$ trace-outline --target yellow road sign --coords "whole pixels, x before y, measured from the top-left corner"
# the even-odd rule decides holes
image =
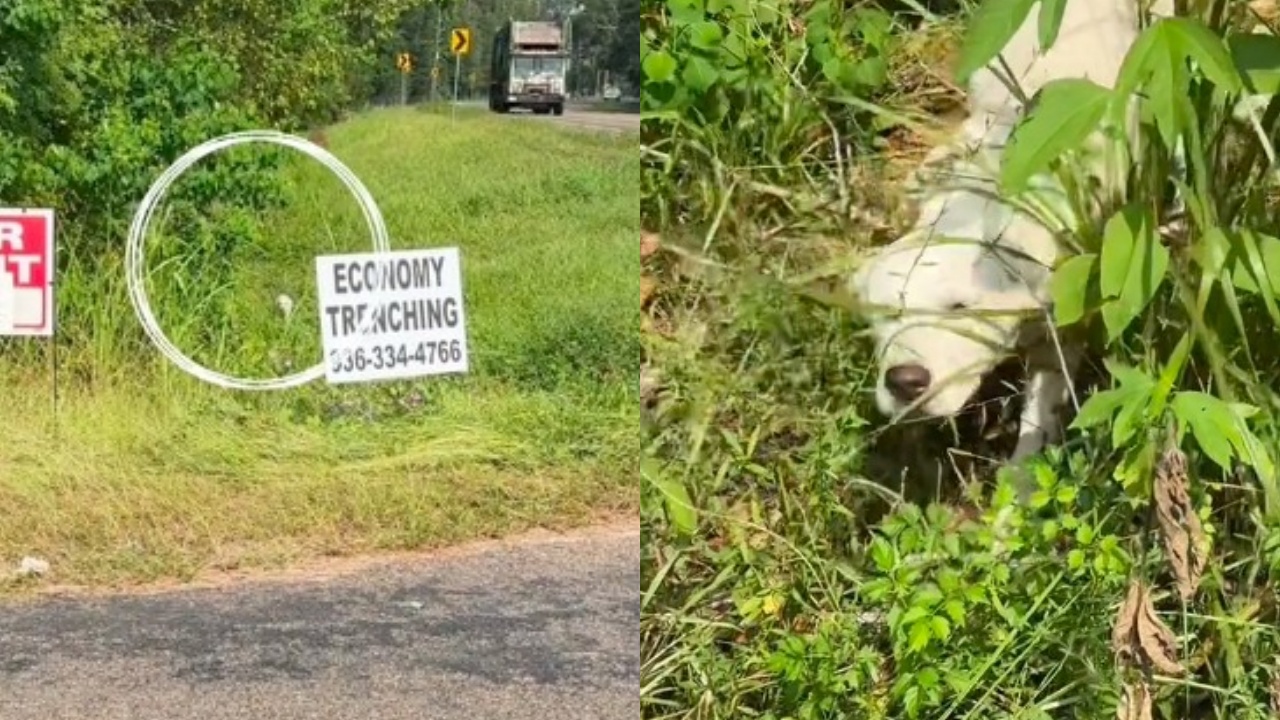
[[[411,55],[408,53],[398,53],[396,61],[396,66],[399,71],[406,74],[412,71],[413,64]]]
[[[450,51],[456,56],[462,56],[469,55],[472,49],[470,28],[453,28],[450,35]]]

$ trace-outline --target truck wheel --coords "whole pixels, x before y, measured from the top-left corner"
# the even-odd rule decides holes
[[[555,116],[560,116],[563,114],[564,108],[562,104],[558,104],[553,107],[552,111]]]

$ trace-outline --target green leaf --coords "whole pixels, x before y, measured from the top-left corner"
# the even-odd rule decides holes
[[[1068,506],[1075,502],[1078,492],[1076,487],[1072,485],[1068,485],[1064,484],[1059,487],[1055,499],[1060,505]]]
[[[1085,553],[1079,549],[1073,549],[1068,554],[1067,561],[1068,567],[1072,570],[1078,570],[1082,568],[1085,562]]]
[[[1036,0],[984,0],[974,14],[965,34],[956,70],[956,80],[961,85],[967,85],[972,75],[992,61],[1001,51],[1025,20]]]
[[[1098,255],[1090,253],[1075,256],[1067,260],[1054,271],[1050,281],[1050,290],[1053,303],[1053,312],[1056,324],[1060,327],[1070,325],[1080,320],[1085,315],[1087,291],[1094,266]]]
[[[1128,97],[1145,85],[1146,108],[1154,117],[1158,128],[1167,145],[1172,147],[1178,134],[1187,126],[1193,113],[1188,96],[1189,76],[1185,56],[1179,50],[1166,23],[1169,18],[1162,18],[1144,31],[1130,49],[1123,63],[1117,79],[1116,92],[1120,97]]]
[[[865,45],[876,50],[882,50],[886,48],[892,37],[894,17],[889,13],[877,8],[864,6],[854,10],[854,19],[856,32]]]
[[[951,635],[951,627],[947,619],[941,616],[935,616],[931,618],[932,633],[934,637],[944,641]]]
[[[1029,499],[1029,506],[1033,509],[1038,510],[1047,506],[1051,501],[1053,496],[1048,490],[1038,490],[1033,493]]]
[[[930,583],[921,586],[915,593],[913,604],[928,608],[932,608],[942,601],[943,597],[941,592],[937,586]]]
[[[1060,530],[1060,526],[1058,522],[1052,519],[1048,519],[1044,523],[1041,528],[1043,539],[1048,542],[1053,542],[1057,537]]]
[[[911,625],[922,619],[928,617],[930,613],[928,609],[920,606],[912,606],[905,612],[900,620],[901,625]]]
[[[703,0],[667,0],[667,8],[672,18],[680,24],[689,24],[703,20],[705,14]]]
[[[927,619],[923,619],[912,624],[909,630],[909,648],[913,651],[918,652],[927,647],[932,635],[931,623]]]
[[[885,600],[893,588],[893,584],[891,580],[887,578],[875,578],[862,584],[860,594],[863,599],[873,602],[881,602]]]
[[[1228,403],[1209,394],[1197,392],[1183,392],[1175,396],[1172,405],[1176,416],[1187,424],[1201,449],[1226,471],[1232,470],[1230,460],[1233,455],[1256,471],[1267,495],[1268,513],[1280,508],[1272,508],[1280,499],[1275,497],[1275,467],[1270,453],[1247,425],[1246,418],[1258,411],[1252,406]]]
[[[1188,391],[1176,394],[1171,403],[1171,407],[1176,417],[1187,425],[1202,451],[1220,467],[1229,472],[1232,468],[1233,445],[1232,438],[1235,421],[1229,406],[1220,399],[1205,393]]]
[[[833,55],[822,63],[821,69],[825,78],[836,85],[841,85],[842,72],[845,62],[839,55]]]
[[[1223,270],[1230,258],[1231,244],[1224,230],[1219,227],[1211,227],[1206,229],[1202,235],[1200,242],[1195,243],[1192,249],[1192,256],[1209,277],[1216,277]]]
[[[870,549],[870,555],[874,564],[880,572],[886,573],[893,569],[896,564],[895,553],[892,545],[882,537],[877,537],[871,542]]]
[[[1260,286],[1257,280],[1265,277],[1269,286],[1269,292],[1274,296],[1280,296],[1280,239],[1245,229],[1225,233],[1231,248],[1237,251],[1234,258],[1236,262],[1232,268],[1232,282],[1239,289],[1252,293],[1260,293]],[[1249,263],[1246,258],[1239,257],[1247,242],[1255,246],[1260,264]]]
[[[812,46],[823,44],[838,44],[841,38],[833,36],[831,25],[831,10],[830,3],[814,3],[803,15],[805,41]]]
[[[1164,411],[1166,403],[1189,355],[1193,340],[1193,335],[1185,332],[1170,355],[1153,390],[1151,402],[1148,411],[1147,418],[1153,420],[1161,415]]]
[[[1190,73],[1187,60],[1194,60],[1205,78],[1223,90],[1237,94],[1244,86],[1223,40],[1198,20],[1179,17],[1166,17],[1159,20],[1141,34],[1126,56],[1116,83],[1117,94],[1127,97],[1145,83],[1148,106],[1166,143],[1172,147],[1177,136],[1188,127],[1194,114],[1189,91]]]
[[[723,30],[718,23],[706,21],[699,21],[690,26],[688,30],[690,43],[695,47],[706,50],[712,50],[719,46],[723,38]]]
[[[1228,49],[1235,67],[1249,93],[1257,95],[1268,95],[1280,93],[1280,37],[1269,34],[1251,33],[1253,34],[1233,34],[1227,38]]]
[[[980,585],[970,585],[965,589],[964,594],[966,601],[973,605],[980,605],[987,602],[987,597],[985,589]]]
[[[824,75],[828,73],[826,66],[828,62],[838,61],[839,59],[834,47],[829,43],[824,41],[814,44],[811,49],[812,58],[818,62],[823,67]],[[833,65],[832,74],[828,76],[828,80],[837,75],[834,70]]]
[[[1073,420],[1071,427],[1079,431],[1109,422],[1114,415],[1126,401],[1131,393],[1123,388],[1108,390],[1095,392],[1086,400]]]
[[[1117,381],[1118,387],[1108,390],[1096,392],[1087,399],[1070,426],[1075,429],[1085,429],[1111,421],[1114,414],[1128,407],[1145,408],[1156,382],[1142,372],[1124,365],[1108,361],[1104,364]]]
[[[642,64],[645,75],[648,80],[655,83],[669,82],[675,75],[678,65],[676,60],[665,51],[653,51],[645,58]]]
[[[1026,119],[1015,128],[1006,147],[1001,168],[1001,187],[1006,193],[1015,194],[1025,189],[1034,175],[1048,169],[1051,163],[1067,152],[1078,148],[1098,126],[1113,96],[1110,90],[1086,79],[1071,78],[1052,81],[1041,90],[1035,108]]]
[[[1138,205],[1131,205],[1114,214],[1105,224],[1101,258],[1100,288],[1103,299],[1111,299],[1119,297],[1125,285],[1129,270],[1129,264],[1138,241],[1137,236],[1144,233],[1140,228],[1149,217]]]
[[[685,67],[681,74],[681,78],[687,87],[695,92],[706,92],[718,79],[719,75],[714,65],[700,57],[692,56],[687,59]]]
[[[697,514],[687,490],[683,483],[670,479],[655,478],[653,481],[662,492],[665,497],[665,507],[668,520],[678,533],[686,536],[691,535],[695,532],[697,525]]]
[[[1105,226],[1101,256],[1100,283],[1103,298],[1114,298],[1102,306],[1103,319],[1108,333],[1108,342],[1114,341],[1141,313],[1154,297],[1165,277],[1169,260],[1168,250],[1160,243],[1149,207],[1135,203],[1124,208],[1109,220]]]
[[[959,589],[961,582],[961,577],[958,571],[953,568],[945,567],[940,569],[937,575],[937,583],[940,590],[948,595],[953,594]]]
[[[888,66],[884,58],[878,55],[861,60],[854,65],[849,75],[852,87],[858,89],[879,89],[888,81]]]
[[[1155,384],[1150,375],[1142,369],[1109,359],[1103,359],[1104,367],[1117,381],[1122,386],[1149,389]]]
[[[1216,86],[1231,93],[1239,93],[1244,89],[1242,79],[1237,71],[1231,54],[1222,38],[1197,19],[1184,17],[1163,18],[1167,25],[1167,31],[1176,38],[1183,55],[1195,61],[1203,75]]]
[[[1121,406],[1112,426],[1111,440],[1113,448],[1120,448],[1125,446],[1141,427],[1141,422],[1149,405],[1150,393],[1140,396],[1136,395],[1132,397],[1130,401]]]
[[[1087,524],[1081,524],[1074,535],[1077,543],[1087,546],[1093,542],[1096,532],[1092,526]]]
[[[750,2],[749,5],[754,16],[755,22],[766,28],[777,23],[781,20],[781,14],[776,5],[760,2]]]
[[[906,690],[903,695],[902,704],[907,713],[907,717],[913,719],[918,717],[922,703],[921,691],[918,685],[912,684]]]
[[[965,617],[965,607],[963,603],[957,600],[948,600],[944,606],[944,610],[955,625],[962,625]]]
[[[1055,42],[1058,36],[1067,0],[1041,0],[1038,21],[1038,36],[1040,47],[1042,53],[1050,49]]]

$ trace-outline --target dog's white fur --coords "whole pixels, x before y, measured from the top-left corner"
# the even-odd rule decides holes
[[[1048,280],[1061,252],[1055,234],[1036,219],[997,200],[994,178],[1003,146],[1025,110],[1019,98],[988,67],[974,75],[968,92],[968,117],[959,130],[956,145],[937,148],[924,165],[944,165],[951,180],[927,179],[918,220],[907,234],[882,250],[854,274],[853,290],[868,307],[879,360],[876,402],[881,412],[895,417],[911,412],[934,417],[954,416],[970,401],[985,375],[1011,355],[1022,355],[1029,369],[1015,462],[1061,439],[1060,412],[1070,398],[1069,383],[1079,356],[1074,347],[1056,343],[1048,324]],[[1126,54],[1141,30],[1138,0],[1068,0],[1057,41],[1043,53],[1038,42],[1038,12],[1034,9],[1002,52],[1004,65],[993,63],[991,68],[1008,68],[1026,98],[1033,98],[1049,81],[1082,77],[1107,87],[1113,86]],[[924,396],[912,403],[895,397],[885,383],[885,370],[901,364],[916,364],[926,369],[932,379]],[[1031,181],[1036,195],[1070,223],[1097,222],[1101,218],[1073,218],[1062,193],[1048,176]],[[1102,153],[1091,153],[1084,172],[1097,180],[1102,193],[1118,192],[1115,164],[1102,162]],[[1152,16],[1173,15],[1172,0],[1156,0]],[[1099,133],[1091,147],[1101,148]]]

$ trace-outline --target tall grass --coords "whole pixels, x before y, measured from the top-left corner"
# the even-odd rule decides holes
[[[460,246],[473,365],[470,375],[340,388],[317,384],[288,392],[245,395],[204,385],[168,363],[146,340],[128,304],[119,252],[60,278],[57,301],[71,319],[58,345],[56,399],[49,346],[23,345],[2,376],[16,399],[0,407],[0,423],[12,433],[0,453],[0,559],[32,554],[52,559],[58,581],[132,581],[193,574],[215,563],[261,564],[309,554],[431,545],[540,524],[572,523],[633,506],[637,359],[634,240],[637,229],[634,141],[461,112],[456,121],[408,108],[365,114],[328,130],[329,146],[369,187],[385,216],[395,248]],[[269,377],[319,361],[314,255],[363,250],[369,241],[355,201],[323,167],[299,156],[282,165],[282,202],[274,209],[249,212],[233,205],[221,215],[243,224],[226,244],[213,228],[156,227],[147,263],[152,303],[168,336],[190,356],[225,373]],[[282,292],[296,301],[288,319],[275,303]]]

